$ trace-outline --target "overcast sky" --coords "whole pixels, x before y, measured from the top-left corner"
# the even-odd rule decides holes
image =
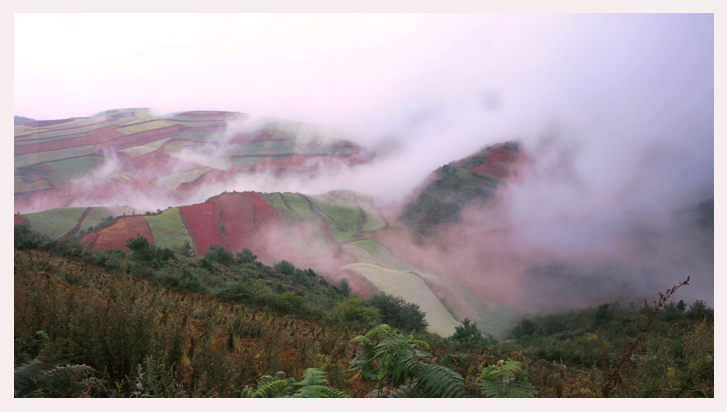
[[[547,134],[576,149],[579,177],[608,186],[615,172],[642,166],[641,151],[658,146],[669,155],[687,155],[693,178],[705,182],[713,173],[714,16],[691,14],[614,15],[382,14],[15,14],[14,114],[41,119],[87,116],[105,110],[124,107],[149,107],[159,114],[188,110],[228,110],[316,123],[345,131],[354,140],[378,151],[382,170],[388,154],[398,154],[388,167],[405,167],[410,179],[390,186],[397,194],[438,166],[470,154],[486,144],[511,139],[537,141]]]

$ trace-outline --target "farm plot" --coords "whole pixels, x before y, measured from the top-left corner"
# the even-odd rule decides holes
[[[128,155],[133,156],[137,156],[149,153],[159,149],[172,138],[170,137],[162,139],[147,144],[131,147],[124,149],[120,150]]]
[[[123,136],[96,144],[96,147],[114,146],[116,150],[121,150],[132,147],[143,145],[167,138],[176,136],[185,127],[180,125],[169,126],[169,127],[151,130]]]
[[[346,244],[346,246],[351,246],[359,248],[367,253],[372,259],[388,268],[400,270],[415,270],[417,269],[402,262],[393,255],[391,253],[383,244],[373,240],[361,240],[352,242]]]
[[[157,215],[152,215],[143,217],[148,221],[156,246],[169,248],[173,250],[184,245],[187,241],[191,245],[194,243],[183,221],[178,208],[170,208]]]
[[[191,234],[194,239],[197,255],[202,256],[212,245],[221,245],[227,248],[227,242],[221,234],[218,219],[218,207],[213,201],[189,206],[183,206],[179,207],[179,211]]]
[[[84,176],[104,162],[103,156],[95,155],[84,156],[70,159],[60,160],[46,163],[52,170],[50,175],[51,181],[54,186],[57,186],[65,184],[77,177]]]
[[[164,120],[152,120],[121,127],[116,130],[126,135],[134,134],[149,131],[157,130],[180,125],[174,121]]]
[[[253,207],[243,194],[239,193],[226,193],[218,196],[212,199],[217,205],[220,211],[220,221],[225,231],[225,236],[234,252],[239,252],[246,248],[260,255],[268,255],[261,238],[257,234],[253,222]]]
[[[281,222],[276,213],[275,209],[269,204],[257,193],[246,192],[244,194],[245,198],[249,201],[253,209],[253,224],[259,234],[261,229],[265,228],[267,225],[280,226]]]
[[[48,180],[37,180],[30,182],[23,181],[22,179],[15,175],[14,180],[14,194],[26,193],[40,190],[51,189],[52,187]]]
[[[180,185],[193,182],[212,169],[208,168],[201,168],[177,173],[173,173],[162,176],[155,180],[155,185],[166,188],[170,190],[176,190]]]
[[[443,305],[420,277],[412,273],[384,268],[376,265],[361,263],[356,263],[343,266],[341,270],[349,270],[363,276],[379,290],[386,293],[402,297],[405,301],[417,304],[425,314],[425,318],[429,324],[428,330],[444,337],[451,336],[459,324]]]
[[[103,221],[101,220],[132,213],[132,209],[127,207],[93,207],[82,221],[79,231],[87,231],[89,228],[98,226]]]
[[[330,232],[338,242],[343,242],[349,239],[358,233],[358,224],[360,216],[360,210],[355,204],[354,200],[355,192],[345,191],[333,191],[322,195],[308,196],[321,216],[324,217],[329,227]]]
[[[57,239],[69,232],[77,225],[86,208],[80,207],[72,208],[60,208],[23,215],[28,219],[31,228],[52,238]]]
[[[138,235],[145,237],[152,243],[155,241],[151,230],[148,223],[143,216],[128,216],[124,217],[120,217],[110,226],[99,231],[90,233],[82,238],[80,242],[91,242],[93,250],[104,250],[116,248],[127,251],[126,243],[130,238],[134,238]]]
[[[86,145],[77,147],[47,152],[29,153],[31,154],[17,155],[14,158],[14,166],[17,168],[39,163],[43,163],[89,155],[95,153],[95,148],[91,145]]]

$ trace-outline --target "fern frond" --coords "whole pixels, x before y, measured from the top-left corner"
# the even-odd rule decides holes
[[[505,361],[500,360],[497,365],[493,365],[483,369],[480,375],[476,381],[477,385],[482,389],[483,393],[487,397],[494,397],[498,398],[509,397],[533,397],[536,392],[530,383],[525,378],[522,374],[522,364],[516,361],[511,360]]]
[[[391,334],[392,328],[386,324],[382,324],[374,327],[366,333],[365,337],[368,339],[377,338],[387,335]]]
[[[300,389],[294,394],[291,396],[294,398],[351,398],[348,394],[340,390],[321,385],[315,385],[311,386],[305,386]]]
[[[300,382],[296,383],[295,386],[318,386],[328,384],[327,373],[317,368],[309,368],[304,371],[303,376]]]
[[[446,367],[439,365],[422,364],[419,376],[417,387],[423,394],[426,397],[459,398],[466,396],[463,388],[464,382],[464,378],[458,373]]]
[[[258,386],[253,395],[258,398],[266,398],[279,397],[275,395],[280,395],[281,390],[287,386],[288,386],[287,380],[271,380],[263,382],[261,381]]]

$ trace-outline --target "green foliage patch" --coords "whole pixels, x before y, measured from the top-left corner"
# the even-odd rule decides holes
[[[149,223],[155,243],[158,247],[169,248],[175,250],[182,247],[186,243],[191,243],[192,239],[185,225],[178,208],[169,208],[156,215],[145,216],[146,221]]]
[[[28,220],[32,229],[40,232],[48,236],[53,239],[57,239],[70,231],[77,225],[79,220],[86,208],[81,208],[75,207],[73,208],[58,208],[40,212],[24,215]]]

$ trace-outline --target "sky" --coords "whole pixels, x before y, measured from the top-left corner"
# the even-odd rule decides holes
[[[541,141],[546,134],[565,145],[579,145],[580,174],[597,185],[611,185],[613,173],[642,164],[638,155],[615,161],[627,145],[639,152],[660,145],[685,151],[689,162],[699,157],[701,165],[691,172],[708,181],[712,164],[706,157],[713,151],[714,28],[712,15],[505,14],[15,14],[14,24],[14,114],[43,120],[86,116],[117,107],[148,107],[160,114],[189,110],[227,110],[314,123],[344,131],[351,139],[379,153],[376,169],[381,176],[408,175],[382,189],[375,176],[344,176],[360,191],[378,190],[383,197],[395,198],[440,165],[468,155],[490,143],[506,140]],[[666,188],[659,196],[671,196]]]
[[[400,201],[434,169],[494,143],[517,139],[534,161],[520,181],[508,187],[509,220],[524,251],[543,250],[564,257],[597,253],[625,256],[623,237],[641,227],[658,228],[660,239],[671,239],[679,233],[670,223],[675,213],[714,196],[714,19],[712,14],[79,14],[16,14],[14,20],[14,114],[39,119],[82,117],[113,108],[149,107],[158,115],[189,110],[223,110],[243,112],[259,119],[272,117],[312,123],[343,132],[348,138],[378,153],[371,164],[315,180],[287,182],[243,182],[234,190],[294,191],[313,194],[343,188],[357,190],[390,202]],[[668,250],[674,245],[662,240],[658,250]]]

